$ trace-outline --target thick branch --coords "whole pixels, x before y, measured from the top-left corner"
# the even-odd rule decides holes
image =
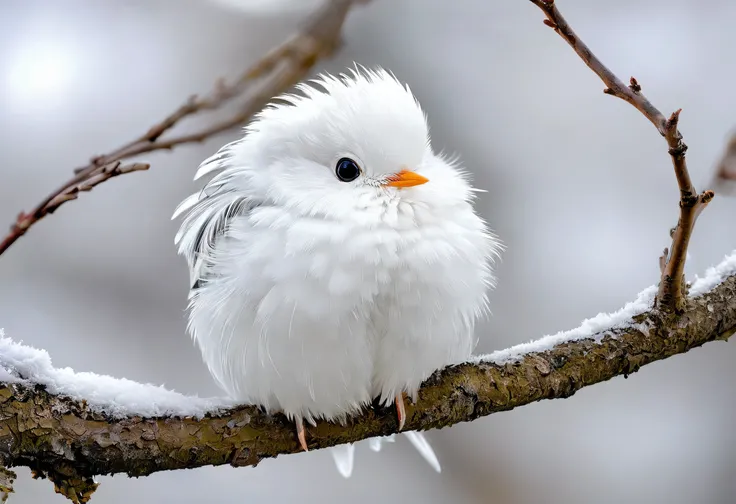
[[[107,154],[95,157],[87,165],[74,170],[75,176],[54,191],[29,212],[21,212],[7,234],[0,242],[0,255],[4,252],[32,226],[47,215],[52,213],[62,204],[74,198],[80,190],[90,190],[98,184],[116,175],[138,171],[134,169],[125,170],[121,169],[111,176],[108,170],[119,161],[157,150],[168,150],[180,145],[199,142],[243,124],[264,106],[269,99],[281,93],[304,78],[317,61],[332,54],[339,43],[342,26],[351,7],[367,0],[331,0],[307,22],[300,32],[273,50],[248,69],[231,85],[219,80],[212,92],[205,96],[192,96],[181,106],[138,138]],[[236,111],[228,118],[205,126],[191,134],[161,138],[186,117],[221,108],[240,96],[243,102],[233,107]],[[143,164],[137,164],[139,171]]]
[[[29,466],[39,474],[49,476],[65,494],[84,503],[95,486],[91,478],[98,474],[126,473],[132,476],[143,476],[159,471],[227,464],[238,466],[256,465],[263,459],[300,451],[292,425],[282,415],[270,416],[255,407],[245,406],[202,418],[135,418],[116,419],[91,411],[87,404],[49,394],[41,387],[7,384],[0,388],[0,460],[6,466]],[[523,354],[516,360],[501,364],[482,360],[437,371],[420,389],[418,403],[407,407],[406,430],[420,430],[445,427],[544,399],[567,398],[582,388],[622,375],[627,376],[647,364],[686,352],[713,340],[725,340],[736,331],[736,275],[732,274],[710,292],[696,299],[688,299],[684,314],[676,316],[654,311],[638,315],[629,324],[586,339],[564,342],[547,351]],[[307,430],[311,450],[393,433],[398,428],[393,408],[374,407],[344,426],[323,422]]]
[[[714,196],[714,192],[709,190],[699,195],[692,183],[687,167],[685,156],[687,148],[678,129],[680,109],[667,118],[642,94],[640,84],[633,76],[628,87],[596,57],[587,45],[578,37],[556,7],[554,0],[530,0],[548,16],[544,21],[546,25],[551,27],[569,44],[582,60],[606,85],[604,92],[628,102],[643,114],[657,129],[667,142],[680,192],[680,214],[677,226],[672,234],[672,241],[669,257],[660,258],[661,278],[657,302],[657,308],[678,312],[683,309],[686,291],[683,277],[688,245],[698,216]]]

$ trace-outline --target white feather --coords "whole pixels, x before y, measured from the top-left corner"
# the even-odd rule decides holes
[[[370,438],[368,440],[369,446],[372,451],[376,452],[380,452],[382,448],[382,444],[386,442],[391,442],[391,443],[395,442],[395,435],[390,435],[390,436]]]
[[[386,405],[403,392],[414,398],[421,383],[439,368],[468,359],[477,342],[473,332],[476,321],[488,313],[486,292],[495,283],[491,267],[502,246],[471,207],[476,192],[462,168],[432,151],[426,117],[413,95],[388,72],[355,67],[348,76],[323,75],[299,86],[303,96],[287,95],[264,109],[246,129],[244,137],[223,147],[200,165],[195,178],[213,175],[200,191],[184,200],[174,213],[184,218],[174,241],[190,266],[189,328],[215,381],[234,399],[253,403],[311,423],[321,418],[341,422],[358,413],[377,397]],[[407,168],[429,179],[424,185],[402,189],[385,186],[390,177]],[[342,182],[335,174],[336,161],[346,156],[356,161],[362,173],[354,181]],[[436,470],[440,470],[436,457],[421,433],[407,433],[410,441]],[[341,474],[352,471],[353,446],[332,451]],[[381,439],[368,441],[374,451],[380,450]]]
[[[404,434],[416,449],[434,470],[439,473],[442,471],[438,460],[431,446],[428,442],[423,434],[417,431],[406,431]]]
[[[171,218],[173,220],[179,217],[184,213],[188,211],[198,202],[200,198],[200,194],[193,194],[183,200],[176,208]],[[176,234],[175,243],[176,243],[180,237],[180,232]]]
[[[340,445],[333,447],[330,449],[338,471],[344,478],[349,478],[351,475],[353,470],[354,460],[355,445],[351,443],[348,444]]]

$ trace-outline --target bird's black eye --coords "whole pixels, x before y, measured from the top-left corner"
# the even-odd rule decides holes
[[[341,158],[336,165],[335,171],[338,179],[344,182],[350,182],[354,180],[359,176],[361,172],[360,168],[357,163],[353,160],[349,158]]]

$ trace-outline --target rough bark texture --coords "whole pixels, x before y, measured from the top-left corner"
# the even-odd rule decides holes
[[[78,502],[86,502],[96,485],[90,477],[100,474],[125,473],[132,476],[143,476],[159,471],[227,464],[238,466],[257,465],[262,459],[300,451],[292,425],[282,415],[270,416],[251,406],[241,407],[199,420],[192,418],[135,418],[115,419],[93,412],[83,403],[51,395],[41,388],[5,384],[0,386],[0,460],[5,467],[28,466],[38,475],[50,477],[60,492]],[[567,398],[583,387],[635,372],[642,366],[692,349],[710,341],[728,339],[736,330],[736,276],[732,276],[707,295],[687,301],[687,308],[681,316],[652,311],[639,315],[631,326],[604,334],[598,343],[591,339],[561,344],[546,352],[526,354],[519,362],[501,365],[490,363],[469,363],[441,370],[427,380],[420,391],[418,403],[407,407],[406,430],[421,430],[444,427],[545,399]],[[310,450],[396,432],[397,424],[393,408],[375,407],[343,426],[323,422],[307,430]]]
[[[10,494],[14,492],[13,488],[13,484],[16,477],[15,473],[4,468],[0,467],[0,502],[4,503],[9,499]]]

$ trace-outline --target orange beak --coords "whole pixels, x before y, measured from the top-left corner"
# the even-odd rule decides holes
[[[414,172],[406,170],[401,170],[401,171],[388,177],[388,182],[384,185],[388,186],[401,188],[417,186],[425,183],[430,180]]]

